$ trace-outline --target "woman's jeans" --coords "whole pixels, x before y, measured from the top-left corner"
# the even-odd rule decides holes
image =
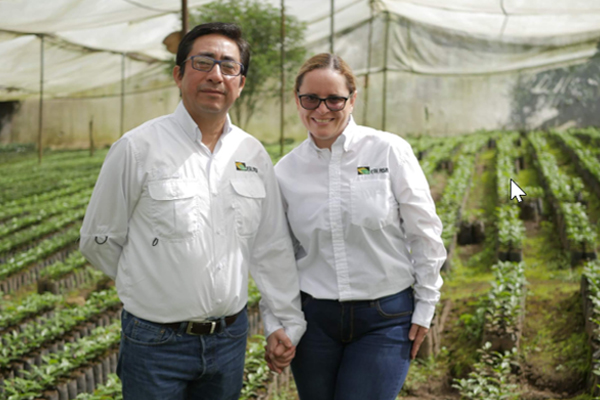
[[[307,330],[297,348],[296,356],[292,362],[292,370],[301,400],[392,400],[396,398],[405,380],[409,366],[412,343],[408,338],[414,306],[413,289],[409,288],[399,293],[374,300],[341,302],[334,300],[318,300],[302,292],[303,309],[308,325]]]
[[[122,335],[117,372],[122,381],[124,400],[238,400],[242,386],[244,361],[248,328],[247,312],[245,308],[233,324],[224,328],[224,332],[207,335],[193,335],[185,333],[185,324],[176,330],[139,318],[124,310],[122,314]]]

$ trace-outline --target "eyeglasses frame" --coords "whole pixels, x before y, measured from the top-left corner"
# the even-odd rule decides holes
[[[299,92],[297,94],[301,107],[307,110],[313,111],[319,108],[321,103],[324,102],[326,106],[327,109],[333,112],[340,111],[344,110],[347,104],[347,101],[352,97],[353,93],[351,91],[347,97],[339,96],[334,96],[338,98],[344,99],[344,105],[342,108],[338,109],[334,109],[332,110],[328,105],[326,101],[326,100],[331,98],[332,97],[322,98],[318,97],[313,94],[301,94],[303,95],[298,94]],[[302,97],[312,96],[316,97],[320,101],[319,102],[315,108],[308,108],[304,106],[302,102]]]
[[[183,61],[184,65],[188,60],[192,60],[191,67],[196,70],[202,72],[211,72],[215,65],[219,63],[220,72],[225,76],[231,76],[233,77],[242,75],[244,71],[244,65],[241,63],[234,60],[228,60],[230,59],[222,60],[218,60],[208,56],[204,55],[195,55],[189,57]],[[213,64],[209,70],[205,71],[197,69],[193,67],[193,59],[197,57],[201,57],[209,59],[213,61]],[[220,64],[224,62],[232,62],[241,66],[240,71],[237,75],[233,75],[224,73]]]

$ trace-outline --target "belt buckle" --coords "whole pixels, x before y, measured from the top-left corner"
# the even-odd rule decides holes
[[[193,332],[192,331],[193,326],[194,322],[189,321],[187,326],[186,331],[187,334],[194,335],[200,335]],[[219,321],[208,321],[206,322],[211,324],[211,326],[209,334],[213,334],[216,329],[217,323]]]

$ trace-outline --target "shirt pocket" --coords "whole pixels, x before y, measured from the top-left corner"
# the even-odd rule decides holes
[[[387,180],[357,180],[351,182],[351,214],[352,224],[374,230],[378,230],[392,223],[395,215],[393,206],[391,189]]]
[[[172,179],[168,180],[155,181],[148,183],[148,191],[151,199],[152,209],[151,215],[156,232],[160,238],[172,240],[180,240],[190,238],[199,230],[198,221],[198,197],[200,189],[199,181],[195,180]]]
[[[264,185],[260,179],[232,179],[231,184],[233,188],[234,195],[232,201],[232,207],[234,208],[236,231],[239,236],[244,237],[250,237],[255,235],[258,229],[261,220],[262,210],[262,203],[266,195]]]

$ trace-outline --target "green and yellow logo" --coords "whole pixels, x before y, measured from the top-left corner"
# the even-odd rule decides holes
[[[358,175],[370,175],[370,167],[368,166],[357,167]]]
[[[235,166],[237,171],[253,172],[258,173],[258,169],[255,167],[248,165],[244,162],[235,161]]]

